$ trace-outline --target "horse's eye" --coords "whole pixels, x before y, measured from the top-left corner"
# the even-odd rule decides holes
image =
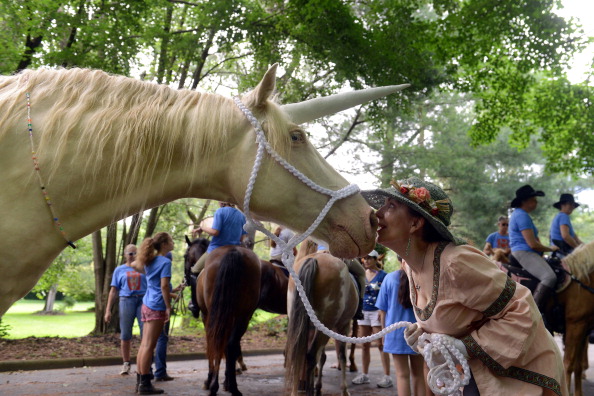
[[[305,136],[303,132],[299,130],[296,130],[291,132],[291,139],[293,143],[300,143],[305,142]]]

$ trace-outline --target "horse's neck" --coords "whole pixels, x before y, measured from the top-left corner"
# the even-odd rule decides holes
[[[219,151],[210,152],[211,156],[217,157],[224,169],[206,169],[196,162],[189,171],[182,155],[176,155],[166,164],[157,163],[149,181],[131,188],[119,188],[113,191],[111,181],[113,174],[108,170],[120,154],[115,144],[100,155],[101,163],[98,171],[89,172],[86,162],[96,158],[85,158],[77,152],[81,144],[75,140],[82,134],[75,130],[71,133],[59,167],[50,178],[47,174],[51,166],[52,141],[43,151],[48,154],[39,158],[42,178],[49,179],[43,181],[55,212],[70,240],[76,240],[96,230],[128,215],[184,197],[198,197],[218,199],[227,199],[228,179],[230,163],[228,147],[218,147]],[[0,156],[5,165],[4,169],[11,169],[0,174],[0,181],[5,186],[11,186],[0,197],[0,215],[10,222],[3,222],[3,235],[16,234],[15,243],[24,236],[13,230],[24,229],[29,240],[45,240],[52,246],[59,246],[58,252],[65,243],[54,223],[43,196],[40,184],[35,175],[30,155],[30,145],[27,134],[23,133],[11,134],[5,138],[0,148]],[[43,120],[47,115],[40,111],[34,119],[34,133],[43,134]],[[189,138],[193,132],[192,125],[188,125],[186,133]],[[123,179],[123,186],[127,181],[128,175],[117,175]],[[167,135],[170,131],[161,128],[160,133]],[[81,121],[79,128],[90,127]],[[153,153],[142,153],[148,159]],[[15,125],[14,130],[23,130]]]

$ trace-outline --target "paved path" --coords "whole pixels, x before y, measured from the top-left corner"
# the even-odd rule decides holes
[[[134,395],[135,376],[119,376],[120,366],[103,366],[66,369],[54,369],[5,373],[0,373],[0,395],[12,396],[97,395],[107,396],[114,395]],[[283,355],[279,354],[256,356],[246,356],[245,361],[249,368],[245,373],[238,377],[239,390],[246,396],[282,395],[284,391]],[[168,395],[208,395],[201,387],[207,372],[207,361],[203,359],[169,362],[169,374],[177,378],[173,381],[165,383],[157,383],[157,386],[165,389]],[[395,388],[380,389],[375,386],[382,372],[377,351],[372,349],[372,363],[370,371],[372,382],[367,385],[353,385],[351,381],[357,373],[346,373],[350,394],[371,396],[396,394]],[[335,352],[329,351],[324,376],[323,395],[329,396],[340,395],[339,371],[329,367],[336,362]],[[591,347],[590,366],[584,388],[584,395],[594,395],[594,352]],[[360,356],[358,352],[356,362],[360,365]],[[229,395],[221,389],[219,395]]]

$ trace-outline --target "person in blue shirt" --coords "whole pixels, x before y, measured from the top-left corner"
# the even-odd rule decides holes
[[[497,222],[498,231],[491,234],[486,238],[486,243],[483,250],[484,253],[489,256],[493,256],[500,252],[497,256],[500,261],[503,258],[507,259],[511,251],[510,247],[509,242],[510,241],[508,232],[509,220],[507,216],[500,216]]]
[[[424,376],[424,361],[422,356],[411,349],[404,339],[404,328],[400,328],[385,335],[384,340],[384,353],[391,354],[395,370],[397,394],[401,396],[419,395],[424,396],[426,392]],[[387,274],[381,286],[375,306],[379,309],[381,324],[383,328],[402,321],[417,323],[410,297],[409,280],[404,270],[398,270]],[[411,381],[413,390],[411,394]]]
[[[147,281],[147,290],[143,300],[142,313],[143,329],[142,340],[137,356],[137,390],[138,394],[159,394],[164,393],[163,389],[154,388],[152,382],[151,365],[155,348],[157,341],[163,330],[165,323],[169,321],[171,310],[170,280],[171,276],[171,260],[164,256],[173,250],[174,244],[172,237],[167,233],[161,232],[144,240],[141,245],[134,266],[137,270],[145,272]]]
[[[522,266],[526,270],[540,281],[533,293],[534,299],[540,311],[544,312],[545,305],[548,298],[554,294],[554,289],[556,282],[556,274],[542,256],[542,252],[555,251],[560,249],[555,246],[551,247],[542,244],[538,237],[538,231],[529,214],[536,209],[538,204],[537,197],[545,196],[544,192],[535,190],[529,185],[524,185],[515,192],[515,196],[510,205],[514,210],[511,215],[509,226],[510,242],[512,254]]]
[[[117,267],[112,276],[111,287],[105,312],[104,319],[106,323],[110,323],[112,316],[112,308],[115,302],[117,296],[119,296],[119,308],[120,336],[121,342],[120,346],[123,363],[123,367],[120,373],[122,375],[128,375],[131,369],[130,358],[130,354],[133,324],[136,318],[142,335],[143,322],[141,320],[141,314],[142,300],[145,294],[147,286],[145,274],[135,270],[132,266],[137,254],[137,249],[135,245],[131,244],[124,248],[125,263]]]
[[[559,201],[553,204],[554,207],[559,210],[551,223],[550,232],[550,239],[551,245],[554,245],[560,248],[560,252],[565,255],[569,254],[582,242],[578,237],[575,232],[570,219],[572,213],[580,204],[576,202],[572,194],[561,194]]]
[[[219,207],[215,212],[212,226],[201,225],[192,232],[199,235],[204,232],[212,236],[207,252],[201,256],[191,270],[194,274],[198,275],[204,267],[207,258],[210,252],[219,247],[229,245],[239,246],[247,234],[243,227],[246,223],[245,215],[236,208],[234,204],[227,202],[219,202]]]
[[[379,255],[377,251],[373,249],[367,256],[362,258],[365,270],[365,289],[363,300],[363,319],[358,320],[358,337],[364,337],[369,336],[382,330],[378,309],[375,305],[383,281],[386,276],[386,272],[380,269],[378,259]],[[370,363],[370,343],[365,343],[361,345],[362,347],[362,373],[355,377],[351,382],[356,385],[371,383],[368,375]],[[390,365],[389,356],[383,352],[383,344],[381,339],[377,339],[377,344],[380,354],[384,376],[377,384],[378,387],[385,388],[392,387],[393,383],[390,377]]]

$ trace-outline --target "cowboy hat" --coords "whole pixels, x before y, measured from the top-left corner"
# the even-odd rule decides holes
[[[529,185],[525,185],[517,189],[515,193],[515,198],[511,202],[510,206],[513,208],[518,208],[522,202],[532,197],[539,196],[545,196],[545,192],[535,190]]]
[[[554,207],[560,210],[561,209],[561,205],[565,203],[572,203],[574,207],[575,208],[579,206],[580,206],[580,204],[576,202],[573,195],[571,194],[565,193],[560,195],[559,201],[553,204]]]

